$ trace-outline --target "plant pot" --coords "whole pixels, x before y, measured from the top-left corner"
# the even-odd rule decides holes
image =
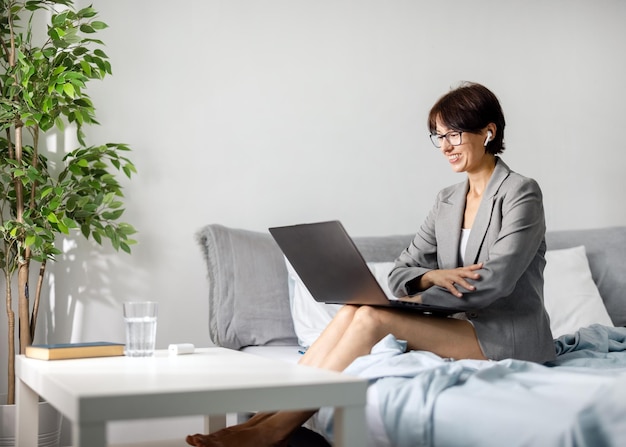
[[[62,415],[51,405],[47,402],[39,402],[39,428],[38,447],[58,447],[60,442],[61,425]],[[0,447],[15,447],[15,435],[16,405],[0,405]],[[6,401],[6,396],[0,396],[1,401]]]

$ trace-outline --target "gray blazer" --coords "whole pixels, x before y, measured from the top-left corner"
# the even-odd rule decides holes
[[[463,298],[457,298],[441,287],[435,286],[421,292],[423,303],[462,308],[467,312],[456,317],[466,318],[473,324],[482,350],[487,357],[494,360],[509,358],[542,362],[554,359],[555,351],[548,317],[543,304],[543,272],[545,265],[545,220],[541,190],[537,183],[512,171],[499,157],[495,169],[485,191],[468,240],[465,256],[467,265],[483,262],[485,266],[477,272],[482,276],[478,281],[468,280],[477,288],[473,292],[462,290]],[[411,281],[434,269],[452,269],[460,266],[459,249],[461,230],[469,184],[465,182],[441,190],[433,208],[409,247],[398,257],[389,276],[389,286],[396,296],[414,295],[419,291],[411,289]]]

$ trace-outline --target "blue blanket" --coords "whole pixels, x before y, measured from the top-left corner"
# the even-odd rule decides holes
[[[545,365],[510,359],[496,362],[467,360],[451,361],[425,351],[406,351],[406,344],[390,335],[379,342],[369,355],[358,358],[346,369],[346,373],[368,379],[376,389],[377,404],[390,445],[401,447],[441,445],[531,445],[538,440],[532,438],[528,426],[541,434],[542,445],[550,445],[551,440],[560,445],[611,445],[617,436],[626,446],[626,400],[622,389],[626,389],[626,329],[594,325],[555,340],[557,359]],[[331,412],[324,408],[318,419],[325,427],[328,437],[332,437]],[[519,444],[512,441],[511,436],[517,437]]]
[[[555,341],[557,357],[555,361],[547,363],[548,366],[583,366],[597,369],[602,368],[625,367],[626,339],[626,327],[609,327],[596,324],[582,329],[575,333],[562,336]]]

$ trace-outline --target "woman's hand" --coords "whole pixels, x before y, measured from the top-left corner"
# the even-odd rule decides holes
[[[472,292],[476,288],[465,279],[471,279],[476,280],[480,279],[480,275],[474,271],[483,268],[483,263],[479,263],[468,266],[445,270],[443,269],[429,271],[422,276],[420,282],[420,289],[425,290],[435,285],[445,288],[452,294],[460,299],[463,295],[457,287],[461,287]]]

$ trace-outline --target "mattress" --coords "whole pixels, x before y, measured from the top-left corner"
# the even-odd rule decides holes
[[[595,324],[555,340],[557,359],[544,365],[512,359],[497,361],[464,360],[450,361],[424,351],[405,351],[405,345],[389,335],[374,346],[370,355],[359,357],[344,372],[369,380],[366,410],[369,447],[414,447],[418,445],[441,447],[453,445],[508,446],[545,445],[573,446],[582,445],[599,446],[626,445],[626,328],[605,326]],[[248,352],[296,363],[300,355],[298,346],[253,348]],[[328,439],[332,438],[332,408],[323,408],[305,425]]]
[[[295,345],[293,346],[250,346],[242,348],[241,351],[277,360],[285,361],[294,364],[298,362],[302,355],[302,347]]]

